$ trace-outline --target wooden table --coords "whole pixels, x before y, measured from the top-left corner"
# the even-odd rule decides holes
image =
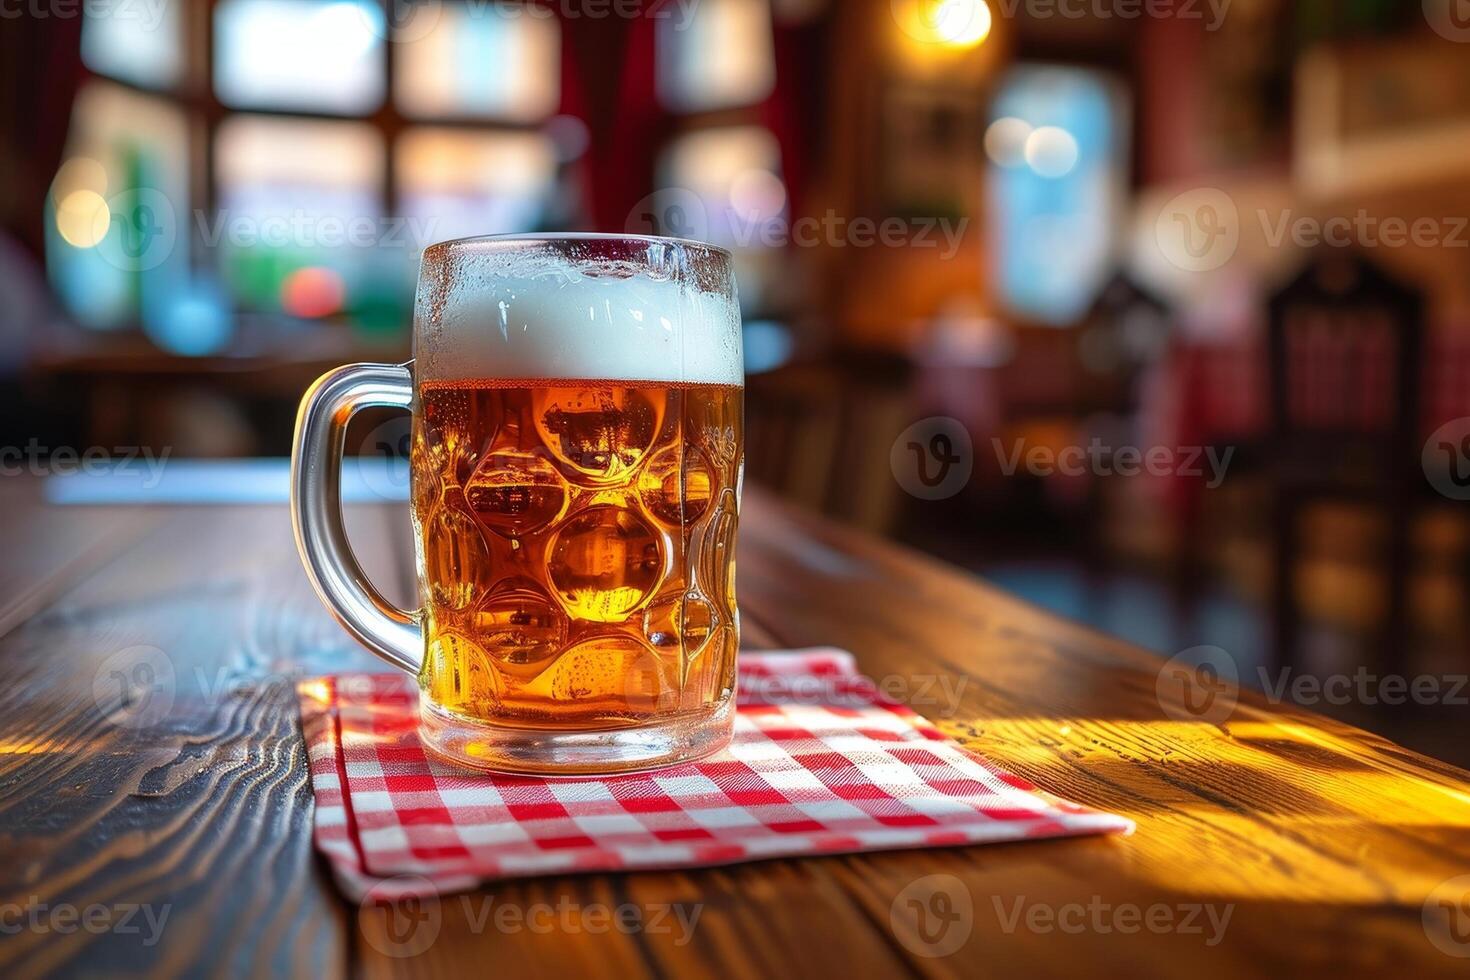
[[[1465,975],[1466,962],[1441,952],[1421,918],[1426,899],[1445,880],[1470,872],[1470,776],[1328,719],[1244,696],[1228,722],[1181,721],[1156,694],[1157,658],[1039,611],[927,559],[788,510],[760,492],[748,492],[741,539],[739,594],[750,647],[838,644],[854,651],[869,674],[930,693],[917,706],[974,749],[1055,793],[1136,819],[1135,836],[755,863],[704,871],[556,877],[505,883],[467,899],[444,898],[439,938],[415,958],[383,956],[384,910],[352,908],[338,897],[310,841],[312,806],[293,687],[298,676],[376,664],[349,643],[312,596],[297,563],[284,506],[55,506],[42,503],[38,481],[0,479],[5,548],[0,592],[0,976],[44,973],[375,975],[840,975],[1152,976],[1349,975],[1392,970],[1403,976]],[[499,904],[700,906],[692,942],[670,933],[475,928],[487,897]],[[109,657],[140,644],[161,649],[174,670],[172,706],[150,727],[109,722]],[[353,506],[350,529],[367,566],[401,600],[411,592],[408,525],[401,505]],[[950,955],[914,934],[913,882],[947,874],[915,887],[968,938]],[[158,943],[140,911],[127,931],[120,920],[129,906],[166,916]],[[92,930],[67,919],[97,905]]]

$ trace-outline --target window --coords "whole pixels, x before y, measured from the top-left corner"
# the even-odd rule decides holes
[[[220,100],[234,108],[274,107],[349,114],[367,113],[381,105],[383,97],[382,54],[384,23],[383,11],[368,0],[334,0],[320,4],[298,0],[221,0],[214,12],[214,86]]]
[[[187,122],[185,114],[171,102],[103,81],[86,83],[75,101],[65,155],[48,197],[47,248],[48,270],[55,290],[81,323],[99,329],[113,329],[140,320],[145,328],[166,318],[167,298],[174,284],[186,278],[189,264],[187,158]]]
[[[110,9],[100,5],[83,4],[81,53],[84,64],[94,72],[115,77],[147,88],[162,89],[175,85],[182,76],[184,64],[181,47],[180,3],[160,3]]]
[[[207,354],[228,345],[240,310],[308,321],[330,319],[363,330],[403,331],[409,321],[419,252],[429,241],[465,235],[555,229],[573,211],[552,206],[565,194],[554,189],[584,145],[573,148],[576,121],[555,115],[561,104],[561,28],[553,10],[527,4],[442,2],[414,5],[408,19],[390,22],[383,0],[221,0],[205,5],[169,3],[125,17],[87,10],[83,25],[83,58],[92,75],[77,99],[66,154],[48,201],[47,265],[56,290],[78,321],[99,330],[139,326],[163,348],[182,354]]]
[[[474,117],[538,123],[556,112],[560,99],[560,36],[558,26],[549,16],[529,13],[529,8],[483,3],[460,7],[442,7],[430,26],[424,27],[419,19],[410,20],[400,32],[398,69],[394,97],[403,114],[418,118]],[[418,16],[428,21],[427,12]]]
[[[351,308],[359,280],[369,285],[373,279],[362,252],[376,247],[385,234],[379,193],[385,166],[382,140],[377,131],[365,123],[248,116],[229,118],[218,131],[214,156],[218,206],[215,226],[205,231],[218,247],[227,284],[242,306],[308,317],[328,316]],[[321,294],[303,304],[299,291],[302,281],[330,285],[334,303]],[[304,268],[313,270],[304,280],[298,275]]]
[[[1100,288],[1113,250],[1125,188],[1123,114],[1117,93],[1106,76],[1080,68],[1029,67],[1013,70],[1001,82],[983,143],[989,162],[988,197],[992,254],[1000,296],[1013,311],[1046,323],[1069,325],[1082,313]]]
[[[786,215],[787,195],[780,177],[780,146],[770,131],[756,125],[698,129],[677,138],[666,148],[660,169],[661,184],[691,192],[699,203],[710,241],[736,249],[757,248],[770,237],[763,233]]]
[[[543,228],[555,187],[556,160],[551,139],[537,132],[481,133],[460,130],[424,128],[411,131],[399,141],[396,153],[400,208],[418,234],[437,241],[476,234]]]
[[[703,0],[686,14],[659,21],[656,74],[658,100],[686,123],[661,151],[651,213],[662,217],[657,226],[663,233],[707,238],[733,250],[746,314],[761,314],[770,300],[770,285],[777,275],[789,207],[779,140],[759,120],[758,107],[774,93],[776,77],[773,20],[770,0]]]
[[[772,20],[769,0],[702,0],[690,13],[686,21],[682,14],[659,21],[657,82],[660,99],[670,110],[681,112],[709,111],[758,103],[769,97],[775,86],[775,71]]]

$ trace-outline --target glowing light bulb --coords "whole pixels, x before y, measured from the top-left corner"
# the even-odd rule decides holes
[[[992,14],[985,0],[928,0],[926,16],[937,42],[951,48],[966,49],[978,45],[988,37],[992,26]]]
[[[891,0],[894,15],[901,29],[912,38],[924,44],[959,50],[972,48],[983,42],[991,32],[993,17],[986,0]]]

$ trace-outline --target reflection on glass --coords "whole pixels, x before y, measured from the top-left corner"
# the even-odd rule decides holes
[[[703,0],[686,10],[670,5],[668,16],[658,21],[657,86],[660,101],[671,110],[685,112],[704,111],[752,104],[765,100],[775,88],[775,65],[770,0]]]
[[[378,304],[392,305],[393,278],[379,275],[382,252],[405,268],[413,261],[412,245],[392,223],[383,220],[379,196],[385,161],[381,138],[374,128],[361,123],[235,116],[220,126],[214,154],[220,210],[200,229],[207,241],[218,242],[224,276],[241,305],[314,318],[345,312],[360,320],[378,312]]]
[[[182,60],[180,48],[180,4],[175,3],[138,4],[135,8],[89,4],[83,5],[81,56],[86,66],[95,72],[151,88],[167,88],[177,83],[181,74]]]
[[[989,160],[988,185],[990,249],[1000,296],[1012,311],[1045,323],[1070,324],[1085,310],[1099,289],[1115,245],[1112,229],[1118,227],[1125,177],[1126,120],[1114,84],[1103,74],[1083,69],[1026,67],[1013,70],[1002,81],[983,143]]]
[[[555,184],[557,154],[550,138],[534,132],[492,133],[426,128],[405,132],[396,146],[395,159],[400,207],[421,244],[472,235],[521,232],[542,228]]]
[[[345,113],[367,113],[382,104],[384,15],[381,6],[371,0],[333,0],[324,3],[307,0],[220,0],[214,11],[214,85],[221,102],[240,107],[281,107]]]
[[[425,5],[398,29],[394,99],[405,114],[421,118],[471,116],[523,122],[541,121],[556,112],[560,99],[560,27],[548,10],[531,6],[479,3],[460,6]]]

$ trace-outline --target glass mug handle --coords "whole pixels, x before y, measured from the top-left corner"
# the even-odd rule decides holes
[[[341,508],[341,468],[347,425],[354,414],[366,407],[412,408],[413,392],[411,361],[404,365],[362,364],[343,366],[322,376],[305,393],[298,413],[292,450],[290,508],[297,547],[308,576],[319,597],[349,633],[388,662],[412,674],[418,674],[423,663],[423,642],[420,624],[421,612],[400,609],[386,599],[370,581],[354,556],[346,535]]]

